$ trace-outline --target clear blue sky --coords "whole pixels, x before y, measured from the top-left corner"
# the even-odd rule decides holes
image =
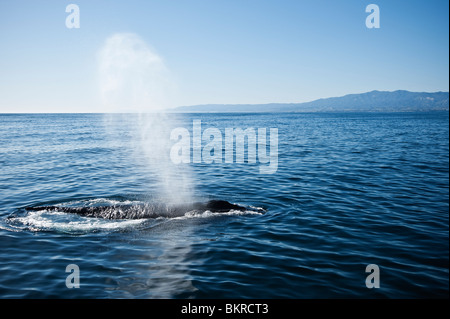
[[[158,53],[176,81],[177,93],[172,106],[217,103],[246,103],[303,102],[321,98],[375,90],[448,91],[449,83],[449,4],[448,0],[416,1],[380,0],[306,1],[222,0],[206,1],[181,0],[169,1],[100,1],[65,0],[43,1],[0,0],[0,112],[90,112],[98,110],[100,100],[97,80],[98,61],[96,57],[106,38],[118,32],[136,33]],[[366,15],[365,8],[370,2],[380,6],[381,29],[367,29],[365,23]],[[65,27],[66,5],[76,3],[80,7],[81,28],[69,29]]]

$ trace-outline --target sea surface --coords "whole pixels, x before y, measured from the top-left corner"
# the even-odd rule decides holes
[[[449,119],[448,112],[430,113],[340,113],[176,114],[166,125],[186,128],[192,134],[193,120],[201,120],[202,130],[214,127],[224,134],[226,128],[278,128],[278,166],[274,174],[260,174],[260,163],[183,163],[175,166],[189,172],[192,196],[197,200],[219,199],[246,206],[264,208],[266,213],[233,211],[227,214],[206,212],[170,218],[108,220],[52,211],[26,211],[24,207],[52,205],[85,206],[148,203],[161,200],[161,189],[166,189],[145,146],[140,141],[139,128],[143,120],[134,114],[0,114],[0,298],[449,298]],[[366,285],[366,267],[372,264],[378,265],[380,287],[369,289]],[[78,265],[80,288],[68,288],[66,266]],[[167,183],[177,189],[177,178]]]

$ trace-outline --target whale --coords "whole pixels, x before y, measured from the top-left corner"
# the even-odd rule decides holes
[[[131,204],[125,204],[106,206],[84,206],[80,207],[60,206],[44,206],[26,207],[25,211],[50,211],[81,215],[87,217],[110,219],[140,219],[164,217],[170,218],[183,216],[189,212],[204,212],[208,211],[214,213],[225,213],[233,211],[254,211],[263,212],[262,208],[248,208],[222,200],[211,200],[207,202],[199,202],[174,205],[159,203]]]

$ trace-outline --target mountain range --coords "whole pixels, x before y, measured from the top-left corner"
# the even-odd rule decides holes
[[[338,97],[325,98],[303,103],[280,103],[258,104],[212,104],[185,106],[177,107],[171,110],[172,112],[195,113],[209,113],[248,112],[397,112],[432,111],[449,111],[449,92],[412,92],[403,90],[391,91],[374,91],[358,94],[349,94],[344,96]]]

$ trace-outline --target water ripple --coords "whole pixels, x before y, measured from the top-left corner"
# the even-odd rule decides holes
[[[279,127],[279,170],[273,175],[258,175],[258,165],[217,163],[213,164],[191,164],[196,182],[196,195],[203,198],[222,198],[231,202],[266,208],[266,214],[233,214],[221,216],[210,214],[193,214],[184,218],[149,221],[113,221],[45,214],[13,215],[23,207],[63,203],[96,205],[106,200],[130,203],[143,200],[151,200],[160,185],[136,145],[131,124],[138,120],[134,115],[105,121],[102,115],[0,115],[0,155],[2,196],[0,202],[0,296],[4,298],[448,298],[449,206],[448,113],[350,114],[196,114],[178,118],[175,124],[191,129],[193,119],[201,119],[204,128],[249,127]],[[67,264],[77,264],[80,268],[80,289],[68,289],[65,285]],[[367,264],[377,264],[380,268],[381,289],[366,289]],[[108,128],[113,122],[114,130]]]

